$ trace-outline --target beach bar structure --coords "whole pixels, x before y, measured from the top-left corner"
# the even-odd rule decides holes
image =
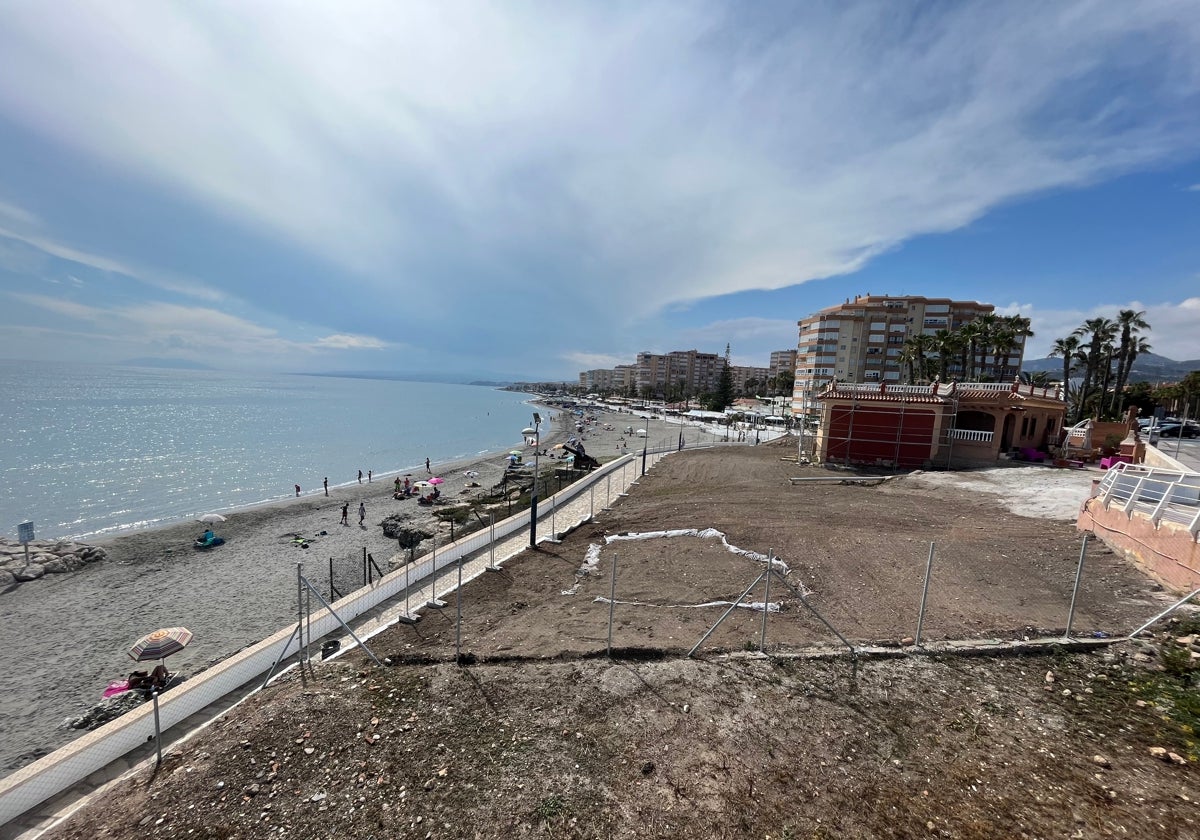
[[[1066,407],[1060,387],[1038,387],[1018,383],[934,383],[927,385],[893,385],[886,383],[832,383],[817,396],[821,409],[821,420],[812,455],[821,463],[901,469],[940,468],[993,463],[1005,454],[1039,461],[1062,433]]]

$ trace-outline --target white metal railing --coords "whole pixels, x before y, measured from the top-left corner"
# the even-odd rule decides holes
[[[991,443],[994,437],[994,432],[990,431],[985,431],[961,429],[951,429],[946,431],[948,439],[958,441],[978,443]]]
[[[1195,539],[1200,535],[1200,473],[1163,469],[1122,463],[1112,466],[1098,485],[1096,495],[1102,502],[1106,510],[1116,504],[1130,517],[1136,512],[1148,517],[1156,526],[1164,519],[1183,525]]]

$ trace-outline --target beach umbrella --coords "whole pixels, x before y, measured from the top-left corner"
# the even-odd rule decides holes
[[[519,450],[510,450],[509,455],[518,456],[524,455],[523,454],[523,452]]]
[[[209,513],[201,516],[198,520],[200,522],[209,524],[225,522],[227,517],[214,513]]]
[[[422,480],[423,481],[418,481],[413,484],[413,488],[419,491],[426,489],[432,486],[430,482]]]
[[[531,427],[527,427],[521,431],[523,435],[532,436],[537,434],[537,430]]]
[[[466,477],[471,478],[475,478],[479,477],[479,472],[475,470],[467,470],[462,474]]]
[[[444,483],[444,479],[440,477],[434,477],[429,479],[428,483],[432,485],[436,485]]]
[[[128,651],[131,658],[138,662],[162,659],[183,649],[193,638],[192,632],[185,627],[172,627],[159,629],[140,638]]]

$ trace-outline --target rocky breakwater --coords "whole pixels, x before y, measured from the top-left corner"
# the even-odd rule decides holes
[[[50,541],[33,541],[29,543],[27,564],[25,545],[0,537],[0,591],[6,591],[19,584],[40,578],[48,574],[62,573],[77,570],[90,563],[102,560],[107,556],[105,549],[66,540]]]

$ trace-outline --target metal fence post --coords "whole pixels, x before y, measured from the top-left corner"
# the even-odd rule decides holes
[[[593,481],[589,488],[589,519],[594,518],[594,503],[595,485]]]
[[[612,556],[612,568],[610,588],[610,600],[608,622],[607,656],[611,659],[612,643],[613,620],[615,601],[615,592],[617,573],[617,556],[614,552]]]
[[[935,549],[935,543],[931,541],[928,555],[927,564],[919,613],[918,624],[914,641],[914,645],[920,645],[928,591],[930,582],[931,570]]]
[[[495,514],[494,510],[490,512],[490,521],[489,525],[490,529],[489,557],[488,570],[496,570],[495,559]]]
[[[462,557],[460,553],[457,563],[456,615],[455,665],[461,665],[461,623],[462,611],[461,607],[462,597]]]
[[[1076,600],[1081,578],[1089,538],[1089,534],[1085,532],[1082,538],[1081,549],[1077,567],[1064,636],[1064,638],[1070,638],[1073,619],[1075,612]]]
[[[304,593],[302,571],[302,563],[298,561],[296,565],[297,587],[297,606],[299,642],[298,655],[302,684],[306,684],[304,665],[304,657],[306,649],[304,642]]]
[[[159,693],[156,687],[152,692],[154,720],[156,747],[157,758],[156,759],[156,766],[161,765],[162,761],[161,728],[159,708]]]
[[[760,652],[765,652],[765,646],[767,631],[768,617],[770,604],[769,597],[771,577],[770,573],[766,576],[764,596],[764,607],[761,626],[761,632],[759,648]],[[773,548],[768,553],[768,570],[771,569],[773,562]]]

